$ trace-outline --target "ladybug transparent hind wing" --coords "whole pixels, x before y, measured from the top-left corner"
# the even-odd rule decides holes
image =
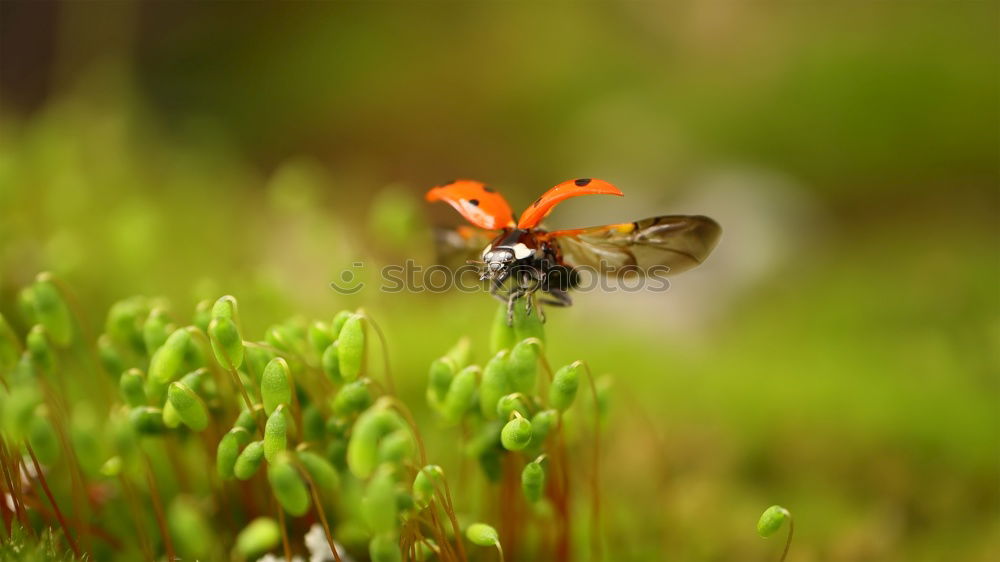
[[[464,226],[455,229],[441,228],[435,228],[433,232],[436,252],[436,263],[441,264],[453,269],[466,265],[471,261],[475,262],[479,261],[483,250],[495,236],[495,232]]]
[[[612,276],[643,275],[655,267],[661,269],[662,274],[673,275],[695,267],[703,262],[716,246],[721,234],[721,229],[715,221],[707,217],[701,216],[670,215],[650,218],[628,223],[623,223],[580,229],[555,231],[546,234],[559,248],[565,264],[574,267],[588,267]]]

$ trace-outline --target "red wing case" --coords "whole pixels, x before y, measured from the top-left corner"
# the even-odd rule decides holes
[[[622,192],[610,183],[597,179],[581,178],[562,182],[546,192],[527,208],[521,216],[517,225],[518,229],[528,229],[536,227],[541,221],[559,203],[568,198],[583,195],[591,195],[602,194],[622,196]]]
[[[488,230],[496,230],[513,226],[513,218],[511,209],[504,197],[481,182],[469,180],[458,180],[449,184],[432,188],[426,193],[426,199],[431,202],[443,200],[454,208],[467,220],[475,226]]]

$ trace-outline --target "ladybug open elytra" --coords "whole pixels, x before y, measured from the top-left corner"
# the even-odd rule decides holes
[[[546,295],[540,302],[560,306],[568,306],[573,302],[567,292],[579,283],[579,268],[591,267],[608,276],[645,275],[655,268],[664,274],[675,274],[701,264],[718,242],[722,228],[713,220],[704,216],[667,215],[631,222],[579,229],[547,231],[538,226],[557,204],[570,197],[599,194],[623,196],[622,192],[610,183],[596,179],[582,178],[562,182],[549,190],[531,204],[517,220],[503,196],[481,182],[460,180],[430,189],[425,196],[428,201],[443,201],[449,204],[479,230],[461,226],[444,240],[447,245],[465,249],[491,239],[481,254],[480,280],[490,282],[490,293],[507,304],[508,323],[512,320],[515,300],[528,295],[526,306],[530,312],[535,292],[540,291]]]

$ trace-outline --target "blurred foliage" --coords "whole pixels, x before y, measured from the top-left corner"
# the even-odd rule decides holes
[[[340,308],[364,306],[384,321],[403,394],[421,397],[426,365],[471,325],[486,325],[494,306],[484,295],[334,294],[327,286],[354,262],[366,262],[359,279],[377,282],[378,265],[405,256],[431,259],[427,222],[458,224],[447,209],[423,209],[421,190],[456,176],[494,182],[518,208],[555,182],[580,175],[608,178],[628,194],[624,202],[578,201],[559,209],[554,222],[609,222],[672,211],[708,213],[723,223],[724,242],[703,269],[678,278],[669,294],[579,294],[575,308],[549,312],[550,353],[561,363],[585,354],[597,372],[616,375],[606,457],[606,538],[623,559],[771,560],[752,527],[762,506],[780,502],[796,514],[795,560],[989,560],[1000,550],[998,470],[1000,339],[997,244],[1000,120],[995,4],[974,2],[830,6],[784,4],[765,13],[737,3],[528,5],[300,4],[281,10],[267,4],[98,4],[89,15],[69,2],[59,22],[57,60],[51,93],[30,111],[0,98],[0,306],[22,335],[28,326],[16,313],[16,290],[46,268],[71,281],[96,329],[106,305],[128,294],[164,295],[185,311],[201,299],[232,292],[255,316],[242,319],[252,331],[298,313],[320,318]],[[87,26],[110,11],[118,12],[105,41],[95,41]],[[435,458],[449,459],[451,442],[428,442]],[[729,188],[712,181],[727,173]]]
[[[0,544],[0,561],[7,562],[45,562],[70,561],[74,560],[73,554],[61,545],[58,531],[47,529],[39,536],[30,535],[19,525],[15,523],[12,528],[11,535]]]

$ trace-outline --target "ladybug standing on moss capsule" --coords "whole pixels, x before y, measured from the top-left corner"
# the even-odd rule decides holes
[[[573,303],[568,291],[579,284],[579,267],[593,267],[607,275],[644,275],[655,267],[672,275],[701,264],[716,246],[722,230],[714,220],[704,216],[666,215],[630,222],[579,229],[547,231],[539,227],[541,221],[562,201],[575,196],[601,194],[623,196],[622,192],[610,183],[599,179],[581,178],[563,182],[550,189],[537,199],[516,219],[503,196],[479,181],[460,180],[430,189],[425,196],[428,201],[445,201],[477,228],[461,227],[442,238],[444,244],[455,249],[480,248],[484,240],[491,239],[475,263],[481,264],[480,279],[489,282],[491,294],[507,304],[508,324],[512,321],[515,302],[526,295],[526,309],[530,311],[535,293],[542,291],[541,303],[567,307]]]

